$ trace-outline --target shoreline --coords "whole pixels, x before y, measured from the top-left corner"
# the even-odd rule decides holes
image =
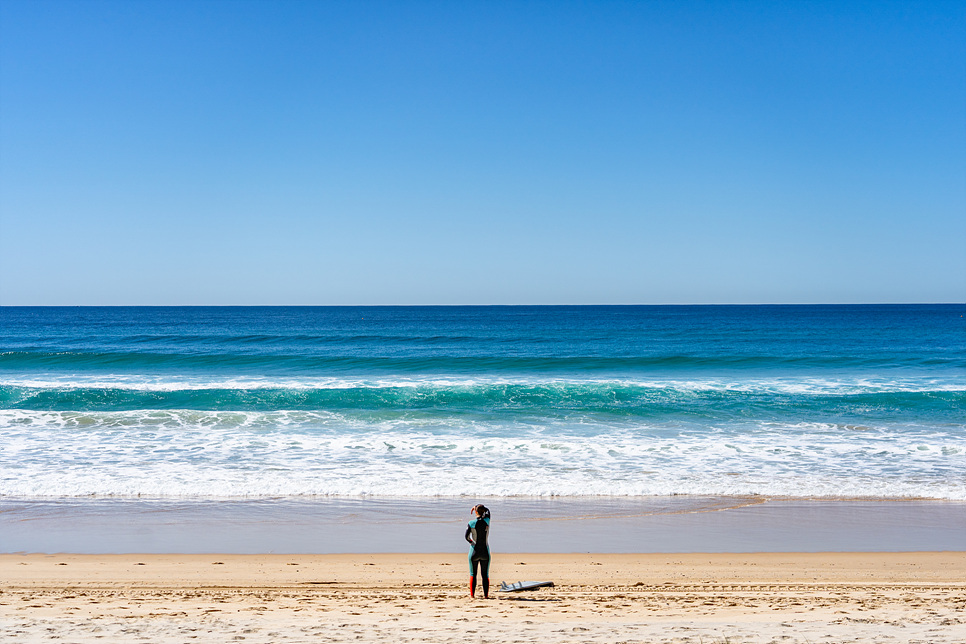
[[[468,499],[356,498],[226,500],[64,499],[48,500],[0,498],[0,548],[3,552],[150,553],[223,553],[250,554],[275,552],[328,554],[381,552],[426,553],[460,550],[470,506],[482,500],[492,509],[494,518],[492,540],[495,551],[563,553],[579,552],[620,553],[653,552],[831,552],[966,551],[966,502],[946,500],[818,500],[759,497],[678,497],[630,498],[532,498]]]
[[[42,642],[57,638],[76,642],[149,640],[166,644],[186,641],[307,642],[311,641],[434,642],[439,644],[481,640],[520,642],[633,642],[691,644],[703,642],[836,642],[927,641],[933,644],[950,644],[966,640],[966,552],[905,552],[893,553],[607,554],[495,553],[490,600],[467,597],[465,553],[285,555],[182,554],[90,555],[0,555],[0,638],[13,642]],[[553,580],[556,586],[526,593],[496,593],[500,581]]]

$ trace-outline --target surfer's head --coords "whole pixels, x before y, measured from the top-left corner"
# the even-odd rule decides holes
[[[477,504],[479,505],[474,506],[472,510],[478,517],[483,518],[489,514],[489,510],[482,504]]]

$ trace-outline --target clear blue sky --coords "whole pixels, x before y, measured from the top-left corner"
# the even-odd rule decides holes
[[[334,304],[963,302],[966,298],[966,2],[554,2],[2,1],[0,5],[0,304]]]

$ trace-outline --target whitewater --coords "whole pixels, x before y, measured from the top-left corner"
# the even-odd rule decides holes
[[[19,498],[220,498],[540,496],[595,497],[764,495],[799,498],[913,498],[966,500],[966,334],[960,305],[868,305],[862,306],[678,307],[368,307],[0,308],[0,496]]]

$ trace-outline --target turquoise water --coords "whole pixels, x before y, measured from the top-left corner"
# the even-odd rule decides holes
[[[966,499],[966,326],[963,305],[870,305],[866,306],[465,307],[0,308],[0,495],[22,497],[137,496],[196,498],[344,495],[406,496],[629,495],[741,495],[911,497]]]

